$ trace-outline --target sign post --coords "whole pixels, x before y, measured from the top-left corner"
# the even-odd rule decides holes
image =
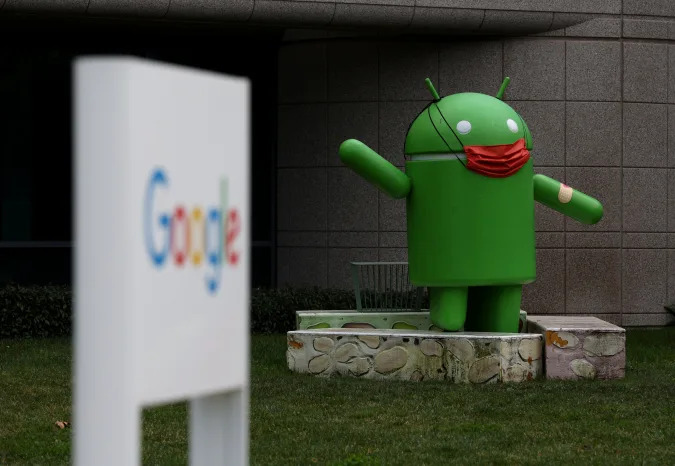
[[[249,85],[247,80],[131,58],[90,58],[79,59],[75,65],[75,259],[74,464],[79,465],[134,465],[140,462],[141,412],[144,407],[184,400],[190,401],[190,464],[246,464],[248,460],[249,328]]]

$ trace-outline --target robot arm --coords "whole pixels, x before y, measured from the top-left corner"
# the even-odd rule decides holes
[[[407,175],[360,141],[354,139],[350,139],[345,141],[340,145],[339,152],[341,160],[350,168],[365,179],[373,184],[381,190],[394,198],[403,198],[407,196],[411,188],[410,180]]]
[[[540,174],[534,175],[534,199],[539,202],[582,223],[589,224],[595,224],[603,217],[603,207],[601,203],[595,199],[587,195],[553,179]]]

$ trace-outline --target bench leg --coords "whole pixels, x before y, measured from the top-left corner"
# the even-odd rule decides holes
[[[430,287],[430,317],[433,324],[445,330],[455,331],[461,329],[464,325],[466,317],[468,291],[468,287]]]
[[[469,331],[480,331],[518,333],[522,289],[522,285],[491,286],[477,286],[469,288],[468,307],[468,312],[465,329]]]

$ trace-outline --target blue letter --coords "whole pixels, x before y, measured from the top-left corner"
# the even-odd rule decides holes
[[[155,249],[152,218],[153,196],[154,188],[158,185],[168,186],[168,181],[163,169],[156,169],[151,176],[147,188],[145,201],[144,222],[146,245],[147,250],[154,264],[158,267],[162,266],[167,256],[169,247],[169,229],[170,221],[169,216],[165,213],[160,214],[158,220],[159,228],[165,232],[165,236],[164,247],[160,250]]]
[[[209,266],[213,267],[213,275],[207,278],[207,288],[211,294],[215,294],[219,286],[221,275],[223,247],[222,235],[223,233],[221,220],[222,216],[221,212],[215,208],[211,208],[207,215],[205,229],[205,247],[207,262]]]

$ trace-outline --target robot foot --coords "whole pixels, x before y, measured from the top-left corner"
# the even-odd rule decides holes
[[[464,325],[466,319],[468,292],[468,287],[430,287],[430,317],[433,324],[445,330],[452,331],[460,330]]]

